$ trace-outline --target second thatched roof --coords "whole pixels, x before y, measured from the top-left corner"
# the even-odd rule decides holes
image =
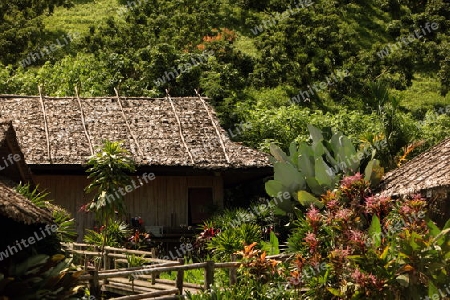
[[[14,188],[10,182],[4,179],[0,179],[0,217],[4,217],[9,218],[17,222],[21,222],[28,225],[33,224],[48,224],[52,222],[52,217],[49,211],[45,209],[42,209],[34,205],[31,201],[14,190]],[[9,229],[3,229],[6,230],[11,230]]]
[[[450,137],[409,161],[400,167],[387,173],[382,180],[380,187],[383,195],[403,195],[416,193],[433,188],[447,186],[450,188]]]
[[[8,218],[17,222],[21,222],[28,225],[35,224],[52,223],[52,217],[49,211],[37,207],[28,199],[15,191],[15,186],[20,182],[27,182],[32,184],[31,179],[31,174],[27,166],[20,148],[16,139],[16,134],[10,121],[0,120],[0,184],[0,217]],[[8,155],[17,155],[21,159],[8,160]],[[12,229],[3,229],[7,231]]]

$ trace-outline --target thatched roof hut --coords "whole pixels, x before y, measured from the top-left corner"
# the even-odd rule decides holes
[[[56,203],[71,212],[77,219],[77,228],[80,238],[86,228],[92,228],[94,221],[92,216],[79,213],[80,207],[92,199],[83,192],[88,182],[85,171],[87,160],[105,140],[123,141],[124,147],[130,151],[137,166],[137,172],[133,176],[137,179],[144,174],[155,173],[156,179],[134,189],[125,196],[130,217],[142,215],[147,225],[177,228],[186,224],[193,225],[205,218],[210,207],[224,207],[225,189],[247,181],[257,180],[273,174],[268,155],[232,141],[224,129],[220,127],[219,121],[211,105],[202,97],[158,98],[116,97],[94,97],[90,98],[0,95],[0,117],[12,119],[12,123],[17,133],[17,139],[32,173],[34,181],[47,190]],[[236,125],[232,134],[245,130],[245,126]]]
[[[387,173],[384,177],[380,185],[381,195],[397,196],[420,193],[429,200],[432,206],[433,213],[439,215],[439,219],[443,220],[450,217],[450,207],[449,203],[450,199],[450,137],[435,146],[417,156],[400,167]]]
[[[23,223],[27,225],[45,223],[50,223],[52,220],[51,214],[46,210],[38,208],[29,200],[15,191],[14,187],[19,182],[31,182],[31,174],[25,162],[24,157],[17,142],[15,132],[13,127],[11,121],[0,121],[0,209],[0,216],[14,220],[14,221]]]
[[[0,218],[5,217],[13,220],[16,222],[20,222],[27,225],[36,224],[52,223],[52,218],[50,212],[47,210],[39,208],[36,206],[29,200],[14,190],[14,187],[7,183],[7,181],[1,178],[0,183]]]

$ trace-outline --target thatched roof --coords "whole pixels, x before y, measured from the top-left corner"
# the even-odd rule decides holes
[[[52,217],[49,211],[37,207],[29,200],[14,190],[14,183],[4,178],[0,178],[0,217],[6,217],[12,219],[17,222],[21,222],[29,225],[31,224],[52,223]],[[13,230],[11,229],[3,229],[6,230]]]
[[[172,98],[168,97],[155,99],[147,98],[103,97],[96,98],[52,97],[0,95],[0,117],[12,119],[18,139],[28,165],[46,165],[50,164],[63,165],[84,164],[93,151],[106,139],[114,141],[123,141],[127,149],[131,151],[137,164],[141,166],[183,166],[207,169],[237,169],[269,167],[268,156],[255,150],[231,141],[220,125],[212,107],[201,97]]]
[[[29,200],[15,191],[14,187],[19,181],[31,183],[31,175],[25,162],[24,157],[18,144],[16,139],[16,135],[13,127],[11,121],[0,120],[0,197],[0,216],[6,217],[12,219],[17,222],[21,222],[28,224],[50,223],[52,219],[51,214],[46,210],[41,209],[37,207]],[[8,154],[15,155],[19,155],[20,159],[8,161]]]
[[[32,184],[32,178],[31,173],[25,161],[24,156],[17,141],[16,133],[10,120],[0,120],[0,175],[9,178],[17,183],[22,182],[27,183],[27,182]],[[21,158],[18,160],[13,160],[12,159],[13,163],[11,163],[11,159],[8,159],[8,155],[17,155]]]
[[[450,186],[450,138],[448,138],[437,145],[431,148],[427,151],[417,156],[400,167],[387,173],[384,177],[380,187],[383,195],[404,195],[418,192],[438,187]]]

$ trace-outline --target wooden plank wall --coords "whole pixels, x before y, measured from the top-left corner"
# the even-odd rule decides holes
[[[177,226],[188,223],[188,189],[192,187],[209,187],[213,189],[213,200],[215,205],[223,208],[223,178],[219,176],[157,176],[154,180],[135,189],[125,196],[128,217],[141,216],[147,226],[163,226],[168,227]],[[34,175],[33,178],[36,184],[50,192],[50,198],[54,200],[54,204],[60,205],[66,209],[76,218],[79,237],[78,241],[81,241],[85,229],[92,229],[95,224],[93,214],[80,212],[80,207],[92,199],[83,192],[88,183],[86,176],[39,175]],[[137,185],[138,180],[134,179]]]

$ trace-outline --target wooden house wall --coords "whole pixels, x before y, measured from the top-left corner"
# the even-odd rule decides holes
[[[216,206],[223,207],[223,179],[219,176],[156,176],[154,180],[132,191],[125,196],[128,217],[141,216],[147,226],[178,227],[183,224],[188,224],[188,189],[198,187],[212,188],[213,192],[213,201]],[[77,224],[77,230],[80,240],[84,234],[84,229],[92,229],[95,224],[93,214],[78,211],[82,205],[88,203],[92,198],[84,193],[84,188],[89,184],[86,176],[41,175],[34,175],[33,178],[36,184],[50,192],[50,198],[54,200],[54,204],[60,205],[66,209],[76,218]]]

